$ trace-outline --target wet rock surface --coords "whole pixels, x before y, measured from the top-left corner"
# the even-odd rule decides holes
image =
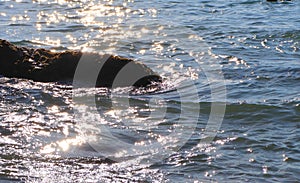
[[[77,68],[80,62],[80,66],[87,67],[78,69],[81,73],[83,81],[88,77],[90,71],[95,67],[99,68],[98,75],[94,86],[101,87],[124,86],[137,86],[137,87],[149,85],[154,82],[160,82],[161,80],[160,76],[144,65],[133,60],[117,56],[109,55],[100,55],[96,53],[85,53],[77,51],[52,52],[45,49],[36,49],[24,47],[19,47],[5,40],[0,40],[0,74],[6,77],[24,78],[42,82],[52,82],[69,80],[73,80]],[[120,72],[122,73],[121,77],[116,77]]]

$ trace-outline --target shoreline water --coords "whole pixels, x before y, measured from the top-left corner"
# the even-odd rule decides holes
[[[43,83],[22,79],[0,77],[0,181],[11,180],[29,182],[78,182],[82,181],[97,182],[231,182],[300,182],[299,134],[300,98],[299,94],[300,64],[299,1],[269,2],[262,0],[245,0],[237,2],[223,0],[202,2],[190,1],[181,2],[165,1],[144,2],[140,1],[94,1],[0,1],[0,37],[20,46],[42,48],[58,51],[86,48],[92,51],[101,50],[101,54],[113,54],[128,58],[135,58],[163,77],[163,91],[140,95],[128,95],[126,89],[109,90],[102,88],[81,91],[82,96],[91,108],[80,108],[91,114],[96,107],[100,123],[109,129],[113,136],[105,136],[103,141],[95,141],[107,148],[102,151],[95,144],[83,145],[79,130],[74,119],[74,106],[71,86],[54,83]],[[175,151],[163,151],[157,146],[150,146],[153,153],[162,152],[164,159],[150,165],[140,160],[147,155],[147,150],[136,149],[142,155],[130,156],[135,158],[113,163],[102,162],[102,158],[115,147],[126,149],[123,145],[133,144],[137,147],[150,145],[154,142],[165,143],[165,147]],[[226,103],[225,115],[220,128],[206,128],[212,114],[212,105]],[[226,86],[226,100],[213,96],[212,86],[218,88],[223,82]],[[175,136],[171,134],[177,126],[192,127]],[[179,138],[188,139],[180,149],[176,149],[176,143]],[[211,139],[216,134],[214,140],[208,143],[199,143]],[[219,74],[223,76],[225,80],[220,80]],[[92,131],[98,135],[102,133]]]

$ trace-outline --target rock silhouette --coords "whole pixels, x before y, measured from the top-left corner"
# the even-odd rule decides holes
[[[78,51],[51,52],[51,51],[44,49],[36,49],[24,47],[19,47],[5,40],[0,40],[0,74],[6,77],[24,78],[42,82],[51,82],[72,80],[80,61],[80,65],[91,64],[90,67],[86,67],[86,69],[80,69],[85,72],[82,74],[88,76],[91,68],[96,67],[100,68],[96,81],[95,86],[98,87],[127,86],[134,86],[138,87],[150,85],[154,82],[161,82],[161,77],[146,66],[133,60],[117,56],[109,55],[102,55],[95,53],[85,53]],[[116,77],[122,69],[123,73],[122,77]],[[87,77],[83,77],[83,82]],[[124,70],[126,71],[124,76]]]

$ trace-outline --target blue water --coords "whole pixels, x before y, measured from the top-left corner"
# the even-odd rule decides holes
[[[300,182],[300,176],[300,47],[300,1],[267,2],[263,0],[173,1],[169,0],[163,1],[67,1],[63,0],[49,1],[38,0],[32,1],[0,1],[0,37],[20,46],[50,49],[54,51],[61,51],[71,49],[115,54],[135,59],[145,64],[162,76],[165,80],[159,90],[130,92],[131,88],[120,88],[112,90],[106,88],[73,90],[72,83],[41,83],[23,79],[0,77],[0,182],[164,182]]]

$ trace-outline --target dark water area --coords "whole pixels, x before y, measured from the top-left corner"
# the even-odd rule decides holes
[[[60,0],[46,1],[42,0],[28,1],[19,0],[11,1],[0,1],[0,39],[5,39],[19,46],[50,49],[54,51],[74,49],[104,53],[111,53],[135,59],[145,64],[162,76],[164,81],[159,90],[137,90],[130,94],[131,88],[119,88],[115,89],[99,88],[95,89],[87,88],[75,90],[70,83],[42,83],[24,79],[0,77],[0,182],[300,182],[300,13],[300,0],[269,2],[264,0],[168,1],[70,1]]]

